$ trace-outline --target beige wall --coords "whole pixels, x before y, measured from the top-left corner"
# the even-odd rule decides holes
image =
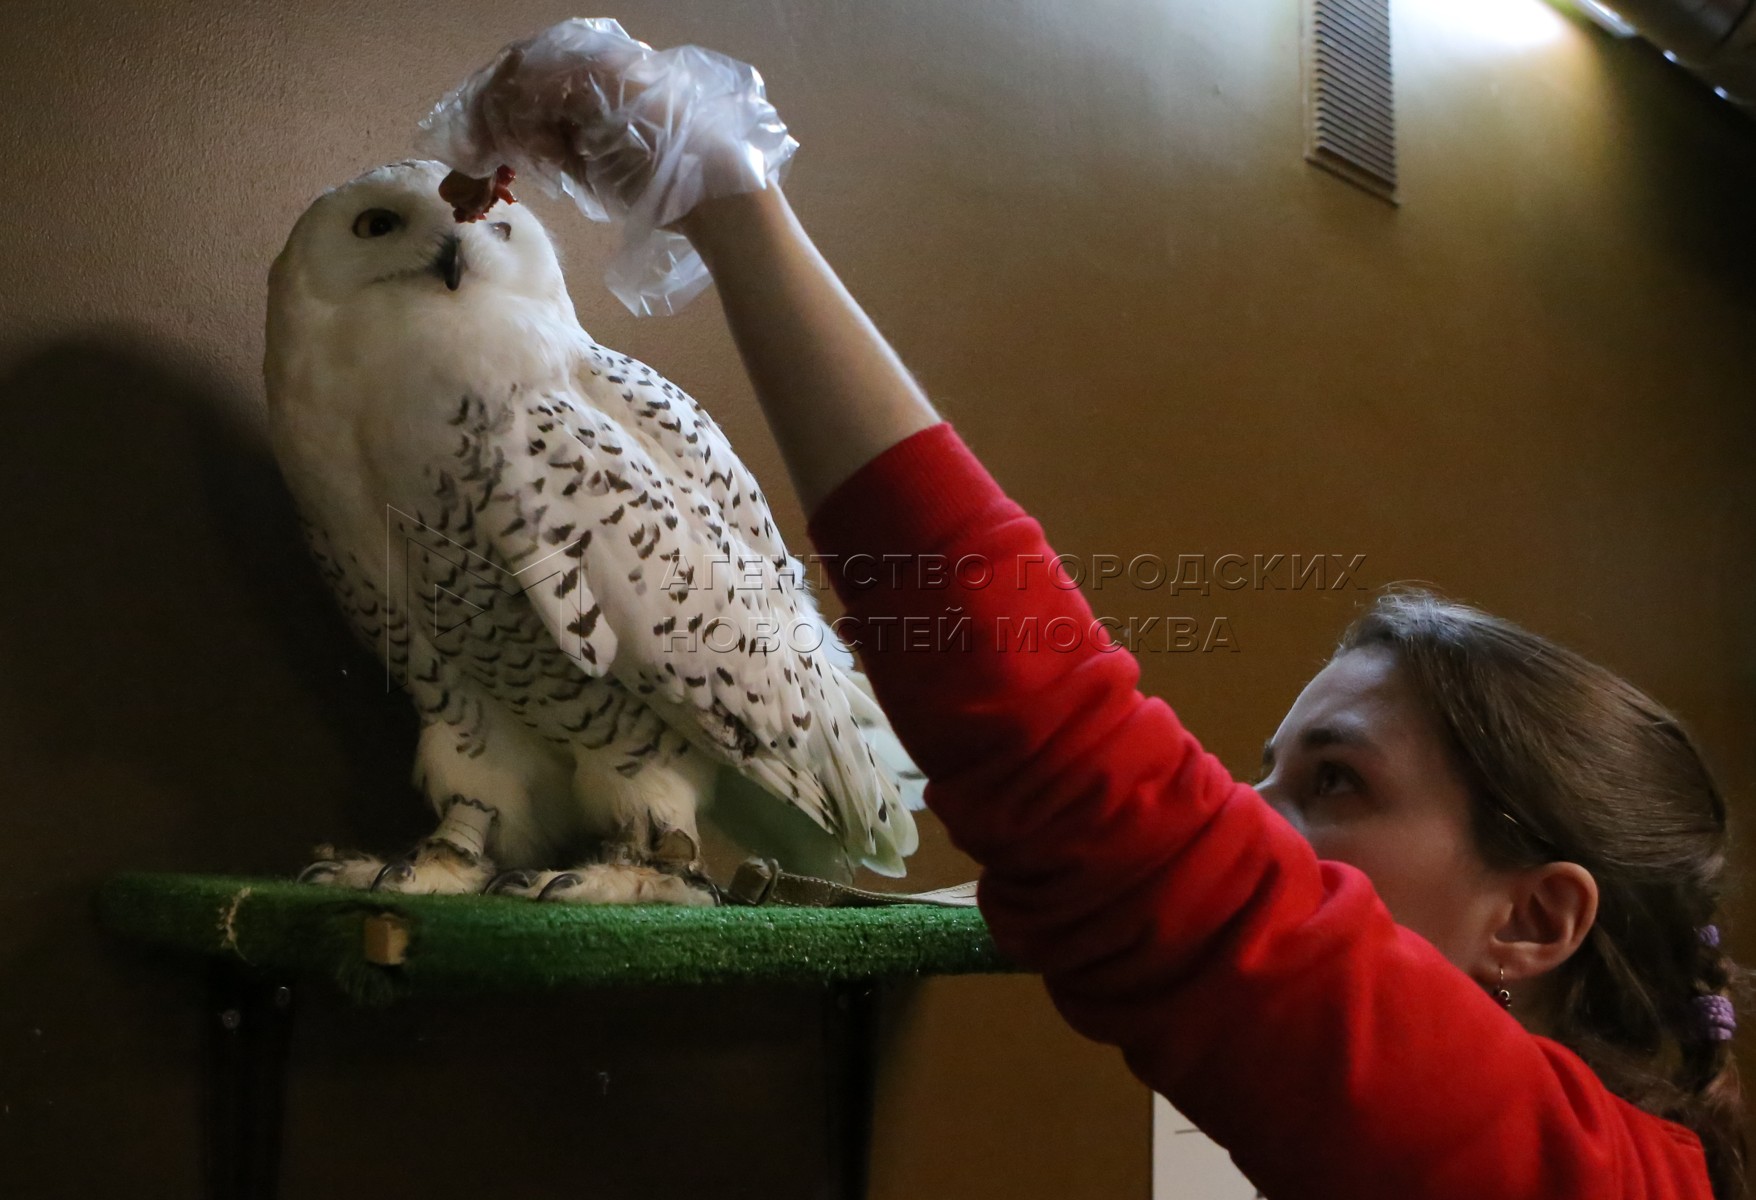
[[[1653,55],[1556,19],[1535,0],[1399,3],[1399,101],[1406,204],[1397,212],[1302,164],[1297,6],[1220,0],[628,1],[618,15],[652,42],[698,40],[759,63],[803,146],[789,191],[822,245],[972,443],[1069,553],[1366,555],[1365,581],[1423,578],[1578,645],[1647,685],[1695,723],[1745,814],[1756,769],[1750,617],[1756,282],[1747,214],[1756,188],[1756,131]],[[0,499],[13,534],[0,601],[0,830],[0,1190],[29,1197],[188,1196],[194,1189],[194,985],[97,937],[88,914],[93,884],[119,867],[287,870],[320,838],[392,846],[420,823],[404,787],[410,721],[348,642],[299,550],[264,441],[258,368],[265,270],[295,216],[319,189],[407,151],[409,129],[434,97],[500,42],[574,12],[559,5],[12,1],[0,50],[0,183],[12,235],[0,240]],[[314,995],[295,1050],[287,1196],[498,1194],[513,1179],[522,1196],[804,1195],[823,1149],[810,1111],[813,1011],[794,996],[570,997],[355,1016]],[[1031,980],[957,980],[930,984],[892,1012],[876,1154],[876,1198],[1145,1196],[1149,1103],[1110,1055],[1063,1032]],[[1229,618],[1239,653],[1146,655],[1146,680],[1241,771],[1363,595],[1255,589],[1195,596],[1110,589],[1094,597],[1106,615]],[[777,494],[782,476],[710,296],[676,320],[635,322],[596,283],[607,236],[552,208],[584,322],[603,340],[650,359],[708,403]],[[950,882],[969,870],[930,830],[921,881]]]

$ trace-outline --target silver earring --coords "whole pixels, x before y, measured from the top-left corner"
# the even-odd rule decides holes
[[[1510,1011],[1512,1006],[1512,995],[1505,985],[1505,971],[1502,964],[1499,968],[1499,985],[1494,994],[1494,998],[1505,1010]]]

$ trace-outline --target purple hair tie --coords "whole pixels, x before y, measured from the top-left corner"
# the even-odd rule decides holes
[[[1728,997],[1715,994],[1695,998],[1703,1038],[1712,1041],[1726,1041],[1732,1038],[1737,1026],[1733,1004]]]
[[[1711,948],[1718,948],[1720,944],[1720,935],[1717,925],[1709,924],[1701,927],[1697,930],[1699,938],[1702,944]]]

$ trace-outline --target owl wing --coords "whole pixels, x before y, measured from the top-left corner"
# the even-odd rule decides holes
[[[702,452],[699,459],[652,436],[652,422],[624,418],[626,377],[613,383],[595,362],[577,372],[573,386],[516,396],[495,438],[502,493],[521,496],[515,516],[497,513],[487,524],[497,556],[515,573],[552,636],[592,674],[612,674],[693,744],[801,809],[859,859],[881,870],[896,871],[915,839],[893,772],[880,764],[861,727],[870,723],[865,697],[837,663],[835,646],[774,528],[767,505],[717,429],[686,409],[667,433]]]
[[[639,360],[595,344],[590,347],[580,368],[580,387],[625,424],[643,434],[655,450],[702,493],[704,501],[718,508],[725,520],[752,549],[773,559],[789,557],[765,498],[752,473],[734,453],[726,436],[711,416],[685,392]]]

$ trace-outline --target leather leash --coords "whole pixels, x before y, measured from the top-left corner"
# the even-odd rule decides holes
[[[873,891],[814,877],[783,871],[775,860],[752,858],[741,864],[730,886],[722,891],[723,903],[753,906],[774,905],[793,907],[876,907],[915,904],[959,908],[975,907],[977,883],[971,882],[921,893],[897,893]]]

